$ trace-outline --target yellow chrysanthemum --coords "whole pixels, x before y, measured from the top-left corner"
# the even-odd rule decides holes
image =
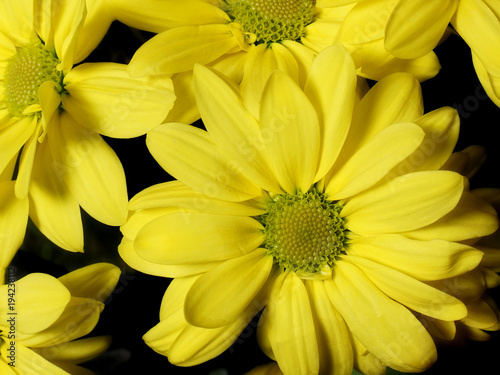
[[[123,169],[116,155],[99,134],[121,138],[139,136],[162,122],[172,105],[174,97],[171,80],[166,77],[153,77],[132,78],[127,74],[127,65],[111,63],[73,65],[83,60],[99,41],[106,30],[95,26],[102,17],[97,13],[103,11],[99,1],[90,1],[87,8],[85,0],[69,1],[4,1],[0,2],[0,127],[0,174],[15,181],[15,199],[10,187],[0,195],[11,194],[12,199],[29,200],[29,215],[40,231],[60,247],[73,251],[83,251],[83,234],[80,213],[80,206],[97,220],[109,225],[121,225],[126,219],[127,194]]]
[[[199,0],[148,0],[139,2],[131,0],[107,0],[110,11],[120,21],[138,28],[160,33],[138,49],[130,64],[131,73],[138,76],[149,73],[162,74],[174,74],[173,79],[178,99],[167,120],[190,123],[199,118],[190,84],[194,63],[211,66],[237,82],[241,82],[242,91],[247,107],[253,111],[258,111],[258,101],[267,78],[277,68],[284,70],[300,82],[304,82],[312,60],[317,53],[337,41],[339,29],[343,23],[343,19],[356,2],[351,0],[217,0],[213,1]],[[434,76],[439,70],[439,64],[433,52],[423,58],[404,60],[393,57],[383,48],[383,44],[376,44],[370,52],[355,60],[361,76],[377,79],[394,72],[408,72],[423,80]]]
[[[120,271],[117,267],[106,263],[98,263],[71,272],[57,279],[44,273],[33,273],[15,281],[15,269],[9,268],[7,274],[7,284],[0,286],[0,373],[7,375],[37,374],[44,375],[65,375],[79,373],[92,373],[76,365],[89,360],[105,351],[110,343],[110,337],[104,336],[76,340],[92,331],[99,319],[100,314],[104,307],[103,301],[111,294],[119,279]]]
[[[471,48],[474,65],[480,81],[491,99],[500,107],[500,2],[492,0],[445,0],[439,1],[417,0],[386,0],[382,1],[366,0],[355,6],[347,18],[349,23],[358,25],[359,30],[350,29],[348,39],[357,40],[359,44],[366,42],[370,43],[374,34],[382,38],[386,50],[396,57],[404,59],[413,59],[426,55],[433,50],[444,36],[449,23]]]
[[[303,91],[286,73],[275,71],[265,86],[256,118],[245,106],[238,88],[214,70],[198,65],[194,72],[194,89],[206,131],[179,123],[165,124],[148,133],[147,144],[156,161],[179,181],[152,186],[131,199],[129,221],[121,228],[124,237],[119,249],[122,258],[131,266],[145,273],[175,278],[167,289],[160,312],[160,323],[144,336],[145,342],[176,365],[189,366],[208,360],[228,348],[251,318],[265,307],[258,328],[259,343],[268,356],[276,360],[284,374],[351,373],[353,366],[367,373],[383,373],[386,365],[401,371],[423,371],[437,359],[433,341],[414,313],[452,322],[467,316],[465,304],[428,283],[462,275],[478,266],[483,253],[461,242],[494,233],[499,223],[494,212],[479,210],[469,205],[470,192],[464,190],[464,177],[455,172],[438,170],[448,160],[458,137],[459,119],[455,110],[445,107],[424,115],[419,82],[405,72],[385,77],[359,101],[355,101],[356,75],[352,59],[346,50],[335,45],[320,52],[314,61]]]

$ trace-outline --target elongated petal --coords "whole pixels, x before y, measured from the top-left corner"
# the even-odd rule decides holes
[[[182,124],[172,123],[157,127],[147,135],[147,146],[153,156],[166,171],[190,187],[210,197],[231,201],[243,201],[260,195],[261,189],[252,183],[238,171],[233,168],[230,162],[221,155],[217,147],[212,141],[207,132]]]
[[[21,344],[16,346],[16,363],[15,361],[16,374],[22,373],[23,374],[52,375],[68,375],[68,373],[56,365],[47,360],[30,349]],[[2,357],[3,356],[8,353],[2,353]]]
[[[15,329],[20,333],[27,334],[39,332],[52,325],[61,315],[70,301],[71,296],[69,291],[65,288],[63,284],[53,277],[46,274],[38,273],[34,273],[26,276],[12,284],[8,284],[0,286],[0,292],[4,302],[0,308],[2,319],[1,325],[5,326],[12,317],[9,313],[15,312]],[[9,308],[7,303],[9,300],[9,294],[14,294],[14,300]]]
[[[164,76],[133,78],[129,76],[126,65],[113,63],[90,63],[80,65],[71,70],[64,78],[65,90],[69,93],[62,97],[63,108],[82,125],[105,135],[116,138],[127,138],[134,137],[144,134],[162,122],[172,107],[175,99],[171,78]]]
[[[29,44],[33,40],[34,24],[33,20],[34,6],[34,2],[27,0],[21,0],[14,2],[2,2],[0,5],[0,14],[4,15],[0,18],[0,31],[7,33],[17,46]]]
[[[133,57],[129,65],[129,70],[132,76],[140,76],[152,74],[167,75],[192,70],[196,63],[206,65],[234,49],[238,47],[238,43],[231,31],[229,25],[223,24],[177,27],[158,34],[140,47]]]
[[[325,192],[331,199],[340,200],[355,195],[380,181],[392,168],[411,154],[419,147],[425,135],[424,131],[417,124],[403,123],[393,125],[384,129],[377,134],[359,149],[333,176],[326,187]]]
[[[345,261],[338,261],[335,266],[335,274],[333,279],[325,281],[329,297],[346,322],[355,337],[378,359],[392,368],[404,372],[417,372],[425,370],[433,364],[437,357],[436,349],[430,336],[425,329],[412,313],[400,304],[392,300],[380,291],[359,268]]]
[[[463,177],[453,172],[443,171],[429,171],[427,172],[418,172],[398,177],[378,187],[371,189],[360,195],[354,197],[347,203],[342,211],[342,215],[347,218],[347,225],[350,230],[358,234],[379,233],[396,233],[420,228],[433,223],[451,211],[457,204],[462,194],[464,185]]]
[[[347,327],[342,317],[334,307],[329,299],[324,283],[321,281],[306,281],[306,286],[310,300],[318,343],[320,366],[320,371],[323,373],[350,375],[352,373],[353,361],[353,352]]]
[[[18,199],[24,199],[27,197],[31,181],[37,146],[39,142],[38,143],[38,139],[41,134],[41,123],[39,122],[35,131],[31,136],[22,149],[21,154],[19,161],[19,167],[18,174],[16,180],[15,192]]]
[[[356,255],[376,262],[404,273],[418,280],[437,280],[451,278],[465,273],[475,268],[482,259],[482,252],[463,244],[439,240],[431,240],[423,241],[410,239],[404,236],[396,234],[377,235],[353,238],[349,246],[349,254]]]
[[[280,189],[268,165],[267,159],[264,153],[265,148],[260,132],[259,124],[244,107],[242,99],[237,88],[214,71],[197,64],[194,71],[194,87],[197,101],[203,122],[213,140],[217,145],[222,155],[226,158],[232,160],[238,170],[258,186],[262,187],[266,190],[278,193]]]
[[[161,264],[198,264],[237,257],[257,248],[263,242],[262,226],[255,220],[251,218],[197,213],[190,216],[188,221],[180,214],[165,215],[149,223],[138,233],[134,246],[139,255],[147,260]]]
[[[385,31],[385,48],[397,57],[409,59],[419,57],[425,55],[437,46],[460,2],[456,0],[428,1],[423,2],[408,0],[399,0],[396,5],[388,21]]]
[[[22,244],[25,236],[29,208],[27,199],[20,200],[15,197],[14,187],[15,181],[8,181],[4,182],[0,182],[0,249],[2,249],[0,253],[0,278],[3,275],[3,271],[10,263],[15,254]]]
[[[369,260],[354,256],[349,256],[345,259],[356,266],[384,293],[392,299],[406,306],[415,311],[434,318],[449,321],[459,320],[463,318],[467,315],[467,309],[461,301],[452,296],[419,281],[403,273]]]
[[[266,250],[258,249],[248,254],[225,262],[199,278],[187,294],[184,308],[186,320],[193,325],[206,328],[215,328],[232,323],[238,318],[253,300],[268,278],[273,264],[273,258],[266,255]]]
[[[61,362],[82,363],[94,358],[106,351],[111,343],[111,336],[100,336],[96,337],[92,337],[68,342],[56,346],[46,347],[40,350],[34,350],[43,356],[46,353],[50,353],[50,360],[56,362]]]
[[[0,171],[3,171],[11,160],[20,150],[23,146],[30,138],[35,131],[37,123],[36,115],[32,117],[25,117],[22,119],[14,119],[10,120],[8,125],[0,129],[0,139],[2,139],[2,151],[0,154]]]
[[[486,301],[480,299],[472,303],[467,305],[468,312],[469,312],[468,316],[461,321],[468,326],[475,328],[482,329],[488,329],[492,327],[498,323],[498,317],[495,309],[490,306]]]
[[[56,163],[60,166],[61,177],[72,194],[86,212],[96,219],[108,225],[121,225],[126,221],[128,197],[124,171],[120,161],[109,145],[103,140],[99,134],[80,125],[68,113],[62,113],[60,117],[60,123],[49,136],[53,137],[51,150]]]
[[[64,169],[61,170],[61,166],[53,161],[50,153],[49,146],[50,140],[48,139],[37,147],[37,157],[35,161],[34,172],[30,187],[29,196],[30,203],[29,206],[30,217],[39,230],[53,242],[64,249],[71,251],[83,252],[83,231],[81,219],[80,207],[77,201],[71,194],[66,187],[61,177]]]
[[[290,77],[279,70],[272,74],[264,91],[261,108],[261,132],[270,156],[270,161],[275,172],[276,178],[284,190],[291,194],[295,194],[297,190],[308,191],[313,182],[317,167],[319,152],[319,125],[315,110],[303,92]]]
[[[274,353],[282,371],[287,374],[317,374],[319,370],[319,350],[308,293],[302,280],[292,272],[288,272],[281,275],[277,280],[268,305],[270,322],[269,337]]]
[[[487,94],[490,98],[496,105],[500,107],[500,77],[496,77],[489,74],[487,70],[477,55],[472,53],[473,62],[475,70],[482,85]]]
[[[356,82],[355,66],[347,50],[339,46],[334,46],[321,51],[314,61],[307,79],[304,91],[315,108],[317,113],[320,127],[321,150],[318,169],[315,180],[323,177],[332,166],[341,149],[349,131],[354,103]]]

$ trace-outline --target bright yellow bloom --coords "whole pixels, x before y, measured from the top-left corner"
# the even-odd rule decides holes
[[[160,33],[140,47],[130,63],[131,74],[140,76],[147,73],[174,74],[173,79],[178,100],[168,120],[190,123],[199,117],[190,85],[194,63],[211,66],[241,85],[243,97],[248,108],[252,111],[258,110],[258,101],[269,75],[276,69],[284,70],[299,82],[304,83],[312,60],[317,53],[336,42],[343,19],[356,2],[351,0],[276,0],[270,1],[248,0],[149,0],[138,2],[134,0],[106,0],[119,20],[132,26]],[[383,44],[378,44],[360,58],[355,59],[360,76],[379,79],[388,74],[396,72],[409,72],[421,79],[427,79],[438,73],[439,64],[432,51],[427,57],[401,61],[392,56],[383,48]]]
[[[9,268],[7,274],[7,284],[0,286],[0,373],[8,375],[15,374],[66,375],[84,372],[77,364],[90,360],[105,351],[110,343],[110,337],[104,336],[75,340],[90,333],[97,323],[104,306],[103,302],[112,292],[118,281],[120,270],[115,266],[105,263],[98,263],[71,272],[57,279],[46,274],[36,273],[30,274],[17,281],[9,280],[15,277],[15,270]]]
[[[9,179],[15,179],[15,196],[21,200],[29,198],[29,215],[40,231],[60,247],[73,251],[83,251],[83,234],[80,213],[80,206],[97,220],[109,225],[121,225],[126,218],[127,193],[122,165],[113,151],[99,134],[120,138],[139,136],[163,121],[174,100],[171,80],[166,77],[130,78],[126,65],[110,63],[73,65],[83,60],[99,41],[105,30],[94,26],[100,21],[98,1],[90,1],[88,8],[84,0],[66,1],[1,0],[0,5],[0,131],[0,174],[10,173]],[[19,168],[13,170],[17,159]]]
[[[491,99],[500,107],[500,2],[493,0],[443,0],[439,1],[419,0],[367,0],[359,3],[347,17],[350,23],[361,25],[361,30],[376,30],[378,37],[382,37],[386,50],[396,57],[404,59],[413,59],[424,56],[433,50],[444,36],[449,23],[471,48],[474,65],[480,81]],[[371,38],[370,32],[360,33],[351,33],[351,39],[362,40],[369,42]]]
[[[197,65],[194,72],[194,90],[206,131],[179,123],[165,124],[148,133],[147,145],[161,166],[178,180],[148,188],[131,199],[129,220],[121,229],[124,237],[118,251],[130,266],[147,273],[175,278],[167,290],[160,311],[160,323],[144,336],[145,342],[176,365],[189,366],[208,360],[228,348],[251,318],[265,306],[257,333],[262,350],[287,374],[351,373],[353,366],[363,372],[383,373],[386,365],[401,371],[423,371],[437,359],[433,340],[413,313],[453,322],[467,316],[466,306],[456,298],[427,284],[460,275],[476,268],[484,254],[461,242],[493,233],[499,224],[496,215],[470,207],[463,176],[455,172],[439,170],[451,154],[458,137],[459,120],[456,111],[447,106],[424,115],[420,86],[414,77],[403,72],[383,78],[359,102],[355,103],[356,73],[352,59],[345,49],[336,45],[317,54],[303,90],[286,73],[274,71],[265,86],[256,117],[246,108],[238,87],[212,69]]]

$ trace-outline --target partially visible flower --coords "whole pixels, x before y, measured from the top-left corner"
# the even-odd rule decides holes
[[[246,375],[281,375],[283,374],[280,369],[276,362],[274,362],[267,364],[258,366],[253,369],[245,374]]]
[[[432,338],[415,316],[416,313],[452,323],[467,316],[465,303],[429,284],[465,274],[478,266],[483,254],[464,242],[493,233],[498,227],[497,215],[470,206],[465,178],[456,172],[439,170],[450,156],[458,138],[459,118],[454,109],[444,107],[424,115],[419,81],[404,72],[383,78],[355,105],[356,74],[352,58],[342,46],[333,46],[317,54],[303,89],[281,70],[272,73],[263,91],[257,118],[247,109],[238,87],[212,69],[198,65],[194,72],[194,89],[206,131],[179,123],[165,124],[148,133],[147,144],[154,157],[177,181],[152,186],[131,199],[129,220],[121,228],[124,237],[118,251],[130,266],[147,273],[175,278],[168,288],[160,313],[160,323],[144,336],[147,343],[174,363],[185,366],[212,359],[233,341],[252,315],[263,310],[257,333],[261,348],[286,374],[351,373],[353,367],[367,373],[384,373],[386,365],[400,371],[420,372],[432,365],[437,355]],[[226,328],[230,335],[213,342]],[[194,343],[194,332],[204,338]],[[470,226],[454,225],[463,221]]]
[[[15,180],[14,186],[15,196],[22,201],[29,198],[29,215],[39,230],[58,246],[71,251],[83,251],[83,232],[80,213],[80,207],[97,220],[109,225],[121,225],[126,219],[127,193],[123,168],[116,155],[99,134],[120,138],[134,137],[143,134],[162,122],[172,105],[174,98],[171,79],[165,76],[132,78],[128,75],[126,64],[102,63],[73,65],[82,61],[99,41],[96,35],[102,37],[104,30],[94,28],[100,19],[96,13],[102,6],[101,0],[46,1],[0,1],[0,129],[0,173],[6,180]],[[11,194],[13,187],[8,187],[0,195]],[[4,222],[8,220],[2,211],[0,221]]]
[[[114,290],[121,272],[116,266],[105,263],[99,263],[78,269],[57,279],[44,273],[32,273],[15,282],[15,269],[7,274],[7,284],[0,286],[0,373],[5,374],[29,374],[52,375],[81,373],[85,370],[77,365],[102,354],[110,344],[110,336],[93,337],[77,340],[91,332],[99,320],[99,316],[104,307],[104,301]]]
[[[500,107],[500,2],[492,0],[446,0],[440,1],[418,0],[369,0],[359,2],[347,17],[346,21],[360,29],[350,28],[350,40],[365,43],[371,43],[376,38],[391,55],[408,61],[428,55],[448,33],[447,29],[450,23],[454,29],[465,41],[471,49],[473,62],[479,78],[486,92],[496,105]]]
[[[199,117],[190,83],[193,67],[197,63],[213,67],[241,85],[243,98],[250,111],[257,117],[258,101],[269,75],[277,68],[285,71],[302,85],[305,81],[312,60],[317,53],[336,42],[344,18],[357,1],[350,0],[272,0],[268,1],[250,0],[218,0],[214,1],[196,0],[148,0],[139,2],[131,0],[106,0],[109,6],[120,21],[133,26],[159,33],[139,48],[130,64],[130,73],[138,76],[151,73],[162,74],[173,74],[174,86],[178,99],[167,120],[191,123]],[[439,64],[433,52],[423,58],[402,61],[390,55],[381,44],[373,47],[364,60],[355,59],[358,70],[364,77],[379,79],[388,74],[398,72],[408,72],[423,80],[434,76],[439,71]]]

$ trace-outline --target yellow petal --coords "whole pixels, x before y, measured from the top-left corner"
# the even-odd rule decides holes
[[[350,242],[348,253],[371,260],[404,273],[418,280],[436,280],[455,277],[476,268],[483,256],[482,252],[463,244],[439,240],[431,240],[423,241],[410,239],[404,236],[396,234],[379,235],[356,237]]]
[[[302,280],[292,272],[281,274],[277,279],[268,304],[270,324],[269,339],[278,363],[284,373],[301,375],[308,374],[319,374],[319,350],[310,303],[307,291]]]
[[[464,186],[464,180],[462,176],[453,172],[443,171],[425,171],[401,176],[352,198],[344,207],[342,211],[342,216],[346,217],[348,229],[358,234],[381,233],[395,233],[417,229],[433,223],[451,211],[457,204],[462,194]]]
[[[57,362],[83,363],[96,357],[105,352],[111,344],[111,336],[99,336],[97,337],[92,337],[63,343],[59,345],[46,347],[40,349],[34,348],[34,351],[52,361]]]
[[[284,190],[291,194],[295,194],[297,190],[308,191],[312,184],[316,173],[319,153],[319,126],[317,116],[314,108],[303,92],[291,78],[281,71],[276,71],[269,79],[263,94],[260,114],[262,136],[269,154],[271,164],[277,180]]]
[[[233,258],[249,252],[257,248],[263,242],[262,226],[254,219],[247,217],[239,217],[224,215],[216,215],[197,213],[190,216],[187,222],[181,214],[176,213],[160,217],[146,225],[138,234],[134,244],[136,250],[140,256],[149,261],[161,264],[198,264]]]
[[[32,177],[32,173],[35,159],[36,151],[38,143],[38,139],[41,134],[41,124],[42,123],[38,122],[37,127],[35,131],[30,138],[23,147],[19,161],[19,167],[18,174],[16,180],[15,191],[17,199],[24,199],[27,197]]]
[[[163,321],[175,314],[180,310],[182,317],[184,317],[184,305],[187,294],[193,285],[202,275],[201,272],[200,274],[188,277],[178,277],[171,281],[162,299],[160,310],[160,321]]]
[[[27,334],[39,332],[52,325],[61,315],[70,301],[71,296],[69,291],[55,278],[46,274],[38,273],[34,273],[26,276],[15,282],[0,286],[0,292],[4,301],[0,307],[2,319],[1,326],[10,325],[9,320],[14,321],[15,329],[20,333]],[[15,313],[14,319],[9,313]]]
[[[160,33],[142,45],[136,52],[129,65],[129,70],[132,76],[140,76],[153,74],[166,75],[192,70],[196,63],[205,65],[211,62],[238,47],[238,42],[231,32],[229,24],[216,24],[212,25],[190,26],[177,27]]]
[[[461,241],[473,238],[477,238],[486,236],[496,231],[498,227],[498,220],[497,215],[493,207],[472,193],[465,191],[455,209],[434,223],[430,225],[405,233],[406,236],[416,239],[425,240],[431,240],[437,238],[450,241]]]
[[[268,278],[273,264],[273,258],[266,255],[266,250],[258,249],[248,254],[225,262],[205,274],[196,281],[187,295],[184,307],[185,317],[188,323],[199,327],[210,328],[215,328],[232,323],[238,318],[253,300]]]
[[[182,124],[172,123],[159,126],[148,134],[146,142],[149,150],[161,166],[170,174],[192,188],[210,197],[231,201],[243,201],[261,195],[261,189],[253,184],[237,170],[233,168],[229,160],[223,157],[217,147],[212,141],[208,133],[197,128]]]
[[[279,193],[280,189],[273,177],[264,153],[264,143],[261,136],[259,124],[245,108],[238,89],[229,81],[222,76],[218,75],[216,71],[197,65],[194,71],[194,79],[193,83],[197,102],[206,129],[224,157],[233,161],[235,168],[257,185],[268,191]]]
[[[425,55],[437,46],[459,4],[458,0],[425,1],[403,0],[399,0],[393,10],[386,27],[385,46],[387,50],[397,57],[409,59],[419,57]]]
[[[342,316],[355,337],[378,359],[395,370],[406,372],[417,372],[425,370],[435,362],[437,355],[435,346],[431,338],[425,329],[412,313],[400,304],[392,300],[384,294],[368,279],[366,275],[355,266],[345,261],[338,261],[335,266],[335,274],[333,279],[325,282],[330,299]]]
[[[495,309],[490,306],[486,301],[480,299],[472,303],[467,304],[468,314],[462,321],[466,325],[474,328],[483,329],[488,329],[498,323],[498,317]]]
[[[342,23],[339,19],[323,18],[317,18],[305,28],[305,36],[301,37],[300,42],[305,46],[316,52],[319,52],[333,44],[340,30]]]
[[[367,374],[380,375],[385,374],[387,369],[385,364],[384,364],[366,349],[366,348],[355,336],[351,335],[351,339],[354,355],[354,368],[363,374]]]
[[[389,267],[384,266],[378,263],[362,258],[354,256],[346,256],[345,260],[355,265],[384,293],[390,298],[415,311],[434,318],[449,321],[454,321],[464,318],[467,314],[467,310],[464,304],[456,298]]]
[[[197,107],[193,89],[192,86],[192,81],[193,71],[186,71],[188,72],[177,73],[172,76],[172,80],[174,88],[174,94],[176,98],[174,105],[164,121],[164,123],[173,122],[178,122],[187,124],[191,124],[200,119],[200,115]]]
[[[285,40],[280,43],[286,47],[293,56],[297,64],[298,68],[299,79],[298,81],[300,87],[304,87],[307,79],[309,75],[308,73],[312,64],[312,63],[316,56],[316,54],[314,51],[300,43],[293,41]]]
[[[48,139],[38,146],[37,153],[37,157],[35,161],[34,172],[29,191],[30,207],[29,206],[30,217],[39,230],[53,242],[65,250],[83,252],[83,231],[80,211],[80,207],[77,201],[70,193],[64,184],[61,173],[65,172],[60,165],[54,162],[50,154],[49,145],[50,140]]]
[[[389,126],[378,133],[358,150],[342,167],[336,171],[326,187],[325,192],[331,199],[338,200],[352,196],[372,186],[382,179],[393,167],[413,153],[420,145],[425,135],[424,131],[418,125],[409,123],[401,123]]]
[[[82,126],[68,113],[62,113],[58,124],[54,126],[54,131],[48,136],[52,137],[51,149],[54,160],[60,167],[61,177],[72,194],[86,212],[99,221],[109,225],[120,225],[126,222],[128,197],[124,171],[120,161],[109,145],[103,140],[99,134]]]
[[[448,279],[432,281],[427,281],[426,283],[451,295],[459,299],[467,305],[479,299],[484,293],[486,289],[485,285],[484,276],[480,269],[476,269],[467,273]]]
[[[16,347],[16,360],[15,364],[16,374],[59,375],[68,375],[68,373],[57,366],[36,353],[30,349],[19,343]],[[3,357],[6,353],[2,353]]]
[[[21,246],[23,242],[25,234],[28,216],[28,212],[29,208],[27,199],[20,200],[15,197],[14,189],[15,181],[7,181],[5,182],[0,182],[0,248],[2,249],[0,253],[0,280],[3,280],[3,270],[7,268],[17,251]]]
[[[318,169],[315,180],[322,178],[332,166],[340,151],[349,131],[354,103],[356,82],[355,68],[352,59],[344,47],[333,46],[319,53],[310,69],[304,91],[315,108],[317,113],[320,127],[321,150]]]
[[[16,47],[13,43],[11,39],[4,34],[4,30],[2,30],[0,25],[0,62],[2,62],[2,75],[1,75],[3,78],[3,69],[5,69],[5,65],[16,53],[17,52]],[[4,7],[3,3],[0,7]],[[1,89],[4,90],[4,88]],[[4,20],[0,21],[1,22]]]
[[[493,76],[489,74],[487,70],[479,58],[473,52],[472,54],[474,67],[482,85],[487,94],[490,98],[496,105],[500,107],[500,77]]]
[[[129,76],[126,65],[113,63],[89,63],[80,65],[71,70],[64,78],[65,89],[68,93],[62,97],[63,108],[82,125],[105,135],[116,138],[128,138],[142,135],[162,122],[172,107],[175,99],[171,78],[164,76],[133,78]]]
[[[17,46],[29,44],[33,39],[34,33],[33,35],[34,30],[33,26],[34,2],[27,0],[19,0],[21,1],[9,2],[2,2],[0,5],[0,14],[2,14],[0,21],[0,30],[5,33],[7,33]]]
[[[5,375],[17,375],[19,374],[15,371],[13,366],[8,365],[8,361],[0,361],[0,372]],[[7,343],[1,343],[0,341],[0,354],[6,358],[10,355],[10,345],[5,344]]]
[[[352,373],[353,361],[353,352],[350,343],[350,339],[347,327],[342,317],[334,307],[329,299],[324,283],[321,281],[306,281],[306,286],[310,300],[318,343],[320,366],[320,370],[322,373],[350,375]]]
[[[255,367],[251,370],[250,371],[245,373],[245,375],[283,375],[283,374],[277,363],[273,362],[268,364],[262,365]]]
[[[102,302],[104,302],[113,291],[117,283],[121,273],[120,269],[114,265],[107,263],[97,263],[84,267],[83,267],[62,276],[59,279],[68,289],[73,297],[90,298]]]

